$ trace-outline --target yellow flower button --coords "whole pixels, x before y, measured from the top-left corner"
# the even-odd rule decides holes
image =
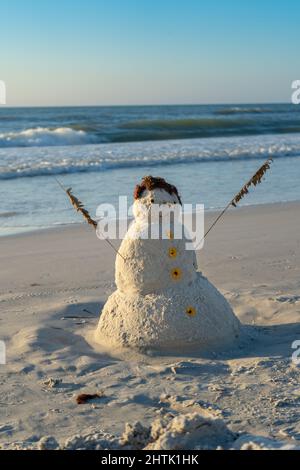
[[[177,256],[177,251],[175,247],[171,247],[170,249],[169,247],[169,257],[174,258]]]
[[[171,275],[174,280],[179,280],[181,277],[182,273],[180,269],[179,268],[175,268],[171,271]]]
[[[189,317],[194,317],[196,314],[196,309],[194,307],[190,306],[188,307],[187,307],[186,311],[187,315],[191,316]]]

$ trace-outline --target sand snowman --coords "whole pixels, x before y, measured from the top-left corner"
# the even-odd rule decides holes
[[[197,269],[195,250],[186,250],[186,236],[174,237],[174,232],[178,233],[177,220],[169,218],[167,225],[168,229],[163,235],[164,225],[161,220],[171,211],[180,207],[181,201],[176,187],[167,183],[164,179],[148,176],[135,188],[133,209],[134,220],[121,244],[116,260],[115,279],[117,289],[108,299],[101,314],[95,337],[97,342],[118,347],[129,347],[141,350],[154,350],[174,352],[193,350],[200,351],[221,349],[233,343],[239,335],[240,324],[227,301],[222,295]],[[160,213],[151,211],[154,206],[161,209]],[[158,237],[153,240],[153,233]]]

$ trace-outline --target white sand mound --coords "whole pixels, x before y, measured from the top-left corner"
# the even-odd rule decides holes
[[[210,282],[199,273],[196,279],[190,284],[179,289],[175,288],[169,288],[164,293],[141,295],[127,295],[118,290],[110,296],[102,312],[97,332],[97,339],[104,342],[109,341],[111,345],[115,345],[143,349],[158,349],[168,351],[177,351],[196,347],[200,350],[211,349],[220,349],[231,344],[238,337],[239,329],[239,323],[234,316],[230,307],[226,301]],[[190,316],[185,312],[190,304],[197,306],[197,312],[195,316]]]
[[[300,446],[290,440],[288,441],[282,441],[262,436],[258,436],[249,434],[244,434],[237,439],[234,443],[232,449],[237,450],[248,450],[246,451],[253,450],[300,450]]]
[[[165,418],[161,418],[157,420],[152,424],[149,442],[144,448],[148,450],[181,450],[204,449],[215,449],[220,446],[226,447],[235,440],[235,436],[226,426],[223,420],[216,418],[209,414],[190,413],[177,416],[172,419]]]
[[[224,421],[207,412],[203,409],[201,413],[180,414],[175,417],[170,413],[153,421],[150,426],[143,426],[140,422],[126,423],[123,435],[119,437],[95,428],[90,428],[82,432],[63,439],[59,441],[53,436],[44,436],[38,440],[34,438],[23,442],[13,442],[7,445],[3,445],[2,449],[11,450],[213,450],[217,449],[238,450],[299,450],[297,443],[290,440],[276,440],[268,437],[250,434],[240,434],[232,432],[226,425]]]
[[[138,349],[154,349],[168,351],[182,351],[196,348],[200,351],[210,349],[222,349],[235,341],[239,333],[240,324],[228,303],[222,295],[197,269],[195,250],[186,250],[188,241],[182,222],[178,219],[179,200],[161,189],[155,189],[151,191],[144,191],[143,196],[134,203],[135,220],[131,226],[119,250],[121,256],[117,255],[115,276],[117,289],[109,298],[103,309],[95,336],[97,342],[105,345],[130,347]],[[169,224],[172,210],[178,218]],[[163,215],[158,214],[155,204],[162,208]],[[149,234],[159,234],[159,239],[149,238]],[[182,234],[181,238],[176,239],[174,234]],[[167,218],[168,224],[164,223]]]

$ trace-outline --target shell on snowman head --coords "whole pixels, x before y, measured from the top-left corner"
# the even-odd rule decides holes
[[[133,212],[135,217],[140,217],[147,214],[155,204],[162,207],[177,207],[182,205],[181,199],[177,189],[174,185],[170,184],[163,178],[149,175],[142,178],[141,184],[136,185],[134,192],[134,201]]]

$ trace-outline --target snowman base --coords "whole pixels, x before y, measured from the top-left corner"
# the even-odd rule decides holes
[[[193,350],[202,351],[216,351],[232,344],[239,337],[240,324],[227,301],[223,296],[201,273],[197,273],[196,279],[188,283],[167,289],[160,293],[154,293],[143,295],[138,293],[130,294],[116,290],[108,299],[103,309],[95,335],[95,340],[99,343],[119,347],[131,348],[143,351],[148,350],[158,350],[164,352],[173,352]]]

